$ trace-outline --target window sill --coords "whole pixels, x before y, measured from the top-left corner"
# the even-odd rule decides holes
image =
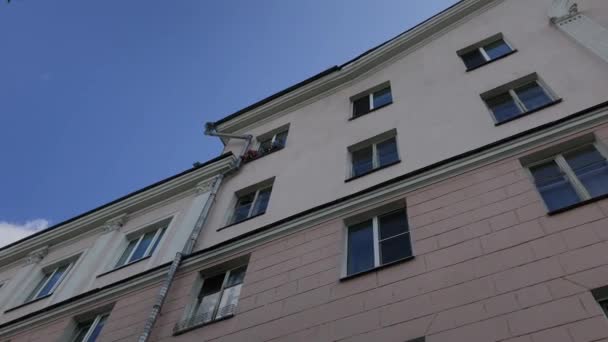
[[[397,160],[395,161],[390,163],[376,168],[361,174],[354,176],[351,177],[345,180],[345,183],[352,181],[370,174],[381,170],[397,164],[401,162],[401,160]]]
[[[556,215],[579,207],[608,198],[608,194],[604,194],[599,196],[582,201],[568,206],[551,211],[548,212],[547,215],[550,216]]]
[[[474,70],[478,69],[484,66],[507,57],[513,54],[519,50],[515,49],[508,53],[506,53],[506,54],[486,62],[477,66],[471,68],[467,68],[466,72],[470,72]]]
[[[562,102],[562,98],[560,98],[553,101],[535,109],[525,112],[519,115],[503,121],[495,123],[495,126],[497,126],[513,121],[542,110],[559,103]]]
[[[144,257],[130,263],[123,265],[119,267],[114,268],[108,271],[102,273],[96,276],[96,278],[98,278],[114,272],[128,267],[134,264],[138,263],[151,257],[151,255]]]
[[[416,258],[413,254],[412,256],[407,257],[390,263],[384,264],[380,266],[363,271],[353,274],[344,276],[339,279],[340,282],[346,281],[369,273],[378,271],[389,267],[407,262],[412,260]]]
[[[242,220],[229,224],[218,229],[215,231],[220,231],[231,227],[242,223],[253,219],[265,214],[265,210],[264,212],[257,214]]]
[[[392,100],[391,102],[387,103],[383,105],[373,109],[368,112],[367,113],[356,116],[351,116],[348,120],[348,121],[352,121],[361,117],[363,117],[369,114],[379,110],[393,104]]]
[[[19,309],[26,306],[45,299],[49,298],[54,293],[51,293],[44,296],[29,301],[22,304],[8,309],[4,311],[5,314]]]
[[[184,328],[180,329],[177,329],[177,325],[173,332],[173,336],[177,336],[188,332],[196,329],[216,323],[229,319],[235,316],[233,315],[235,314],[231,314],[218,319],[213,320],[209,322],[203,323],[201,323]]]
[[[277,147],[273,148],[269,151],[265,153],[261,154],[254,158],[248,159],[244,159],[243,162],[244,163],[246,164],[262,158],[268,155],[272,154],[285,148],[284,146],[282,147]]]

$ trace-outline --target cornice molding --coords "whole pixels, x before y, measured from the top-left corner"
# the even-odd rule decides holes
[[[38,263],[48,255],[48,250],[49,250],[48,246],[45,246],[41,248],[31,252],[27,255],[26,261],[26,265],[36,264]]]
[[[70,239],[77,235],[86,233],[93,229],[101,227],[106,230],[105,224],[125,213],[140,212],[142,208],[134,209],[149,201],[161,201],[166,197],[171,197],[183,192],[192,192],[196,185],[231,169],[236,159],[233,155],[219,160],[206,166],[170,180],[100,209],[89,214],[43,232],[4,249],[0,250],[0,264],[7,264],[25,256],[31,251],[46,246],[51,246],[65,240]]]
[[[126,222],[129,216],[125,213],[107,221],[102,227],[102,231],[104,234],[119,230]]]
[[[566,20],[575,16],[579,13],[578,9],[578,5],[575,1],[571,0],[554,0],[549,10],[548,15],[552,23],[557,23]]]
[[[283,111],[291,112],[294,107],[313,98],[353,80],[381,64],[410,49],[418,49],[420,41],[433,36],[448,26],[460,21],[465,17],[488,5],[503,0],[463,0],[453,6],[365,54],[341,66],[338,70],[283,95],[262,105],[254,108],[231,119],[221,123],[217,126],[218,130],[228,132],[236,132],[242,129]]]

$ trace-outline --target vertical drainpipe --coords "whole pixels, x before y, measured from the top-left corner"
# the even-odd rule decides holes
[[[160,288],[157,298],[147,319],[144,326],[144,330],[140,336],[137,342],[147,342],[150,336],[155,323],[158,317],[174,278],[184,256],[191,253],[200,234],[207,218],[211,208],[214,204],[217,193],[226,174],[239,171],[242,161],[242,156],[249,148],[251,144],[253,135],[238,135],[218,132],[212,123],[207,123],[205,127],[205,135],[239,139],[245,140],[245,145],[237,160],[229,170],[217,176],[211,191],[203,209],[196,222],[190,235],[181,252],[177,252],[171,264],[168,272]]]

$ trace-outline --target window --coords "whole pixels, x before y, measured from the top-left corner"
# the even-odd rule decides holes
[[[237,192],[237,199],[232,218],[230,222],[234,224],[249,218],[264,214],[267,208],[272,190],[272,183],[268,184],[268,182],[263,182],[264,184],[255,187],[255,190],[245,191],[240,194]]]
[[[145,229],[146,232],[138,235],[130,239],[126,248],[117,262],[115,268],[119,267],[138,261],[151,255],[157,247],[164,234],[166,228],[170,220],[171,219],[164,220]]]
[[[396,138],[396,131],[392,131],[373,138],[368,141],[354,145],[349,148],[352,166],[351,173],[351,177],[357,177],[371,172],[376,169],[394,164],[399,161]]]
[[[605,315],[608,316],[608,286],[604,286],[604,287],[597,288],[592,290],[591,293],[602,309]]]
[[[458,53],[468,70],[473,70],[490,62],[506,56],[514,52],[511,46],[503,38],[502,34],[498,34],[474,45],[461,50]]]
[[[285,145],[288,132],[287,130],[284,130],[263,138],[260,138],[260,143],[258,149],[258,153],[262,155],[267,154],[276,150],[282,149]]]
[[[582,201],[608,194],[608,164],[605,156],[601,153],[596,144],[587,144],[587,145],[564,152],[529,167],[536,186],[549,211],[555,211],[578,203]]]
[[[38,283],[26,300],[26,302],[32,301],[41,298],[51,295],[57,287],[63,280],[70,269],[73,263],[64,263],[54,267],[43,271],[43,277]]]
[[[388,105],[392,103],[392,97],[390,85],[382,85],[376,90],[371,90],[364,93],[353,98],[353,113],[352,117],[356,118]]]
[[[500,87],[481,96],[492,113],[497,124],[503,123],[558,102],[543,83],[534,74],[513,82],[507,85]]]
[[[96,342],[108,318],[109,314],[103,314],[101,315],[97,315],[94,319],[88,320],[78,324],[72,342]]]
[[[231,317],[235,314],[247,266],[239,266],[228,271],[204,278],[199,292],[187,318],[181,322],[176,326],[176,330],[182,330],[191,327],[205,324],[214,321]]]
[[[388,264],[411,257],[412,253],[407,215],[404,209],[397,209],[399,210],[376,216],[359,223],[348,226],[347,243],[347,252],[346,271],[347,275],[352,275],[384,265]]]

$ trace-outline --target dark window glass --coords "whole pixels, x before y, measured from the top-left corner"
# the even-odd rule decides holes
[[[271,149],[272,145],[272,138],[268,138],[270,139],[262,140],[258,149],[258,151],[261,153],[266,153]]]
[[[596,197],[608,193],[608,164],[603,156],[596,150],[594,146],[589,146],[579,150],[565,154],[564,157],[571,168],[572,168],[580,182],[585,186],[591,197]]]
[[[370,112],[370,105],[369,96],[365,96],[353,101],[353,117],[357,117],[366,114]]]
[[[78,325],[77,331],[73,340],[73,342],[86,342],[84,339],[92,325],[93,321],[88,321],[90,322],[83,323]]]
[[[486,59],[478,49],[476,49],[462,55],[461,56],[465,64],[468,69],[472,69],[477,67],[485,63],[486,63]]]
[[[370,269],[374,267],[374,248],[373,227],[372,220],[367,221],[351,226],[348,231],[348,241],[347,272],[349,275],[361,272]]]
[[[150,245],[156,233],[156,231],[145,233],[139,244],[133,253],[130,259],[129,258],[129,262],[132,262],[140,259],[146,256],[146,251]]]
[[[491,98],[486,101],[493,113],[497,122],[501,122],[518,116],[522,114],[521,110],[516,104],[514,100],[509,93],[505,93]]]
[[[498,58],[507,54],[512,51],[510,47],[502,39],[495,42],[489,44],[483,47],[488,56],[493,60],[494,59]]]
[[[392,103],[392,96],[390,87],[388,87],[373,93],[373,100],[374,108],[378,108],[385,105]]]
[[[107,317],[107,315],[101,318],[96,325],[88,338],[85,342],[96,342],[105,324]]]
[[[55,286],[59,283],[69,266],[69,264],[65,265],[57,268],[56,272],[53,273],[40,291],[36,298],[44,297],[45,296],[51,294],[54,289]]]
[[[602,301],[601,300],[600,305],[603,310],[606,316],[607,315],[608,317],[608,300],[604,300],[606,301]]]
[[[134,239],[136,240],[129,241],[129,243],[127,247],[121,256],[116,265],[116,267],[124,265],[126,262],[127,264],[127,259],[130,255],[132,251],[136,245],[138,241],[138,239]]]
[[[247,218],[249,214],[250,209],[254,199],[255,193],[251,193],[238,198],[233,217],[233,222],[238,222],[243,220]]]
[[[284,147],[286,142],[287,135],[288,131],[284,131],[277,134],[275,140],[273,147],[278,148]]]
[[[377,152],[378,154],[379,166],[382,166],[398,161],[398,156],[396,142],[396,140],[393,136],[393,138],[377,144]]]
[[[161,229],[161,230],[158,237],[154,242],[154,244],[151,248],[148,254],[149,255],[151,255],[155,250],[162,238],[164,234],[165,230],[166,229]]]
[[[580,200],[578,195],[564,174],[563,175],[555,161],[552,161],[541,165],[533,167],[530,169],[534,177],[536,186],[548,208],[551,211],[559,209],[579,202]]]
[[[404,210],[401,210],[378,217],[379,231],[380,255],[382,264],[393,262],[408,257],[412,255],[410,239],[408,228],[407,216]]]
[[[523,103],[528,111],[530,111],[548,104],[552,102],[552,99],[548,96],[544,90],[538,83],[535,82],[516,89],[515,88],[515,92],[519,98]]]
[[[266,189],[260,190],[252,214],[252,216],[263,214],[266,210],[269,200],[272,188],[268,188]]]
[[[373,168],[373,150],[372,146],[370,146],[365,148],[358,150],[352,152],[353,176],[364,174],[372,170]]]

